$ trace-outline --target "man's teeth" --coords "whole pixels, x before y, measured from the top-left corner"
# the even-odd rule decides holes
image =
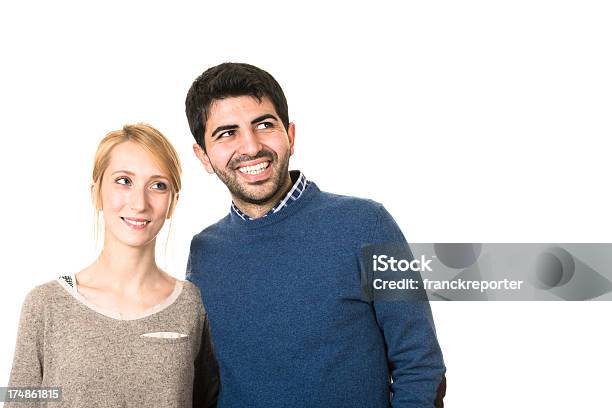
[[[136,226],[142,226],[148,223],[148,221],[135,221],[124,218],[124,221],[128,223],[129,224]]]
[[[241,167],[237,170],[245,174],[252,174],[250,175],[258,174],[264,171],[264,169],[268,167],[270,162],[266,161],[258,164],[257,165]]]

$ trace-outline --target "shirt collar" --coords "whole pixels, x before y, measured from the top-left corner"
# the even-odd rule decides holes
[[[289,172],[292,180],[295,180],[292,187],[282,200],[281,200],[266,213],[263,217],[279,212],[299,199],[308,186],[310,182],[300,170],[293,170]],[[231,210],[242,219],[246,221],[254,220],[253,219],[238,209],[238,208],[233,201],[231,205]]]

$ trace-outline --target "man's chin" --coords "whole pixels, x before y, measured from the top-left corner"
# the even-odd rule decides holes
[[[245,204],[261,206],[275,204],[274,200],[278,200],[279,191],[283,188],[283,184],[277,169],[267,176],[267,177],[260,181],[246,181],[239,176],[229,177],[220,177],[231,193],[235,202],[241,202]]]
[[[240,191],[233,194],[234,198],[238,200],[247,204],[258,205],[262,205],[269,204],[275,197],[276,193],[275,191],[269,192],[256,192]]]

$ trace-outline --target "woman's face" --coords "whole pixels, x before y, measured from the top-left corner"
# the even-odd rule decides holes
[[[132,247],[140,247],[154,242],[156,236],[161,229],[168,215],[172,194],[168,174],[159,167],[151,154],[133,142],[128,141],[116,145],[111,151],[109,164],[103,175],[101,187],[102,209],[104,215],[105,231],[105,241],[114,240]]]

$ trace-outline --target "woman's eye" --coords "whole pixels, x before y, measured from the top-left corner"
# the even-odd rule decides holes
[[[167,186],[166,183],[162,182],[157,182],[152,185],[153,190],[154,189],[161,190],[167,190]]]
[[[114,181],[118,184],[124,185],[128,185],[130,184],[130,180],[126,177],[121,177],[119,178],[118,178]]]

